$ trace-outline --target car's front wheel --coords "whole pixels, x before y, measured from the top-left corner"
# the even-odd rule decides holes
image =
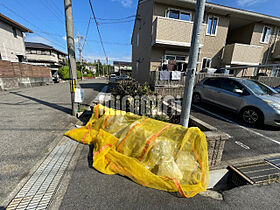
[[[261,111],[255,108],[251,107],[247,108],[246,107],[243,111],[242,109],[241,116],[243,121],[248,124],[253,125],[262,124],[263,122],[263,115]]]

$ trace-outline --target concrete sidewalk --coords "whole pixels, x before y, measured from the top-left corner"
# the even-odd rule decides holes
[[[77,122],[77,119],[71,115],[71,107],[69,89],[69,83],[33,88],[20,89],[8,92],[1,92],[0,113],[0,137],[1,146],[0,151],[0,208],[6,207],[8,201],[13,199],[14,192],[21,189],[20,183],[27,181],[32,174],[32,169],[35,167],[51,153],[61,139],[65,131],[70,129],[70,125]],[[81,83],[81,87],[85,89],[85,103],[89,104],[104,86],[108,82],[105,80],[86,80]]]

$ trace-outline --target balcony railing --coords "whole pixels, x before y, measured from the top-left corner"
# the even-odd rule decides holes
[[[263,47],[260,46],[250,45],[236,43],[234,44],[226,45],[224,49],[223,59],[223,63],[225,64],[232,65],[258,65],[261,60],[263,51]]]
[[[193,22],[174,19],[163,17],[157,17],[153,23],[153,34],[152,45],[160,44],[165,45],[178,46],[185,47],[189,47],[191,46],[191,42],[193,27]],[[205,43],[204,42],[205,32],[205,25],[203,25],[202,33],[201,38],[201,44]]]
[[[27,59],[30,60],[34,61],[47,62],[51,62],[58,63],[58,58],[54,56],[50,55],[46,55],[34,54],[26,54]]]

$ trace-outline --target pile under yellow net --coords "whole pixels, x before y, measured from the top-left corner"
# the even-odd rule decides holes
[[[94,106],[93,114],[86,126],[68,131],[65,135],[79,142],[89,145],[94,144],[93,161],[93,167],[104,174],[119,174],[130,178],[130,179],[143,186],[171,192],[178,192],[185,197],[193,197],[198,193],[207,189],[209,172],[208,163],[208,157],[206,137],[198,128],[185,128],[180,125],[168,123],[122,111],[116,110],[99,105]]]

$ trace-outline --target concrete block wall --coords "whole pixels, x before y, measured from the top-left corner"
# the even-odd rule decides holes
[[[51,71],[48,67],[31,65],[22,63],[5,61],[0,61],[0,90],[6,90],[15,89],[21,87],[27,87],[40,86],[45,85],[49,83],[52,83],[52,80],[50,72]]]

